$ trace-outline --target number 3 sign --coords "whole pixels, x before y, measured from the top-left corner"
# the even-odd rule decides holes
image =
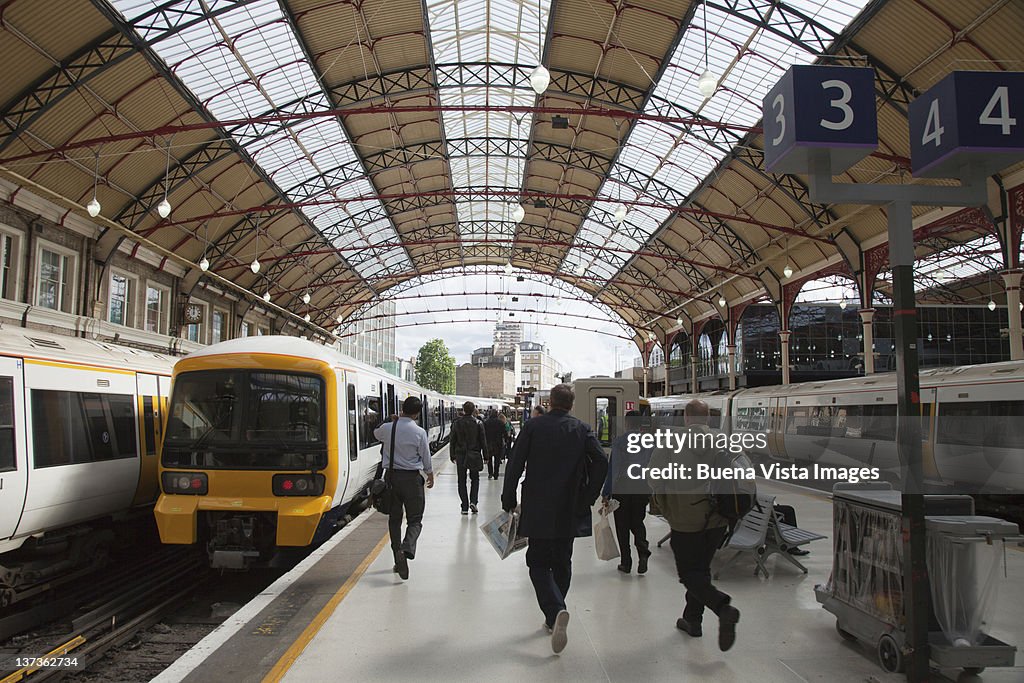
[[[878,145],[873,72],[872,68],[806,65],[792,66],[763,100],[763,122],[766,170],[775,173],[808,173],[812,155],[828,158],[831,174],[841,173],[875,149]]]
[[[916,177],[961,177],[968,166],[985,175],[998,171],[1017,160],[1024,149],[1024,72],[980,72],[958,71],[950,74],[910,104],[909,113],[912,171]]]

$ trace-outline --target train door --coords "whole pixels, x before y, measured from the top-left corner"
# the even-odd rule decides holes
[[[136,375],[137,393],[137,410],[139,429],[139,451],[140,461],[139,480],[133,504],[138,505],[154,501],[158,492],[158,453],[160,444],[162,415],[160,389],[160,379],[167,379],[152,375],[140,373]]]
[[[919,392],[921,416],[922,462],[923,474],[926,479],[939,480],[940,478],[935,459],[935,452],[934,445],[937,390],[933,388],[921,388]]]
[[[771,397],[769,401],[769,450],[774,458],[785,460],[791,460],[785,447],[786,413],[786,397]]]
[[[610,450],[611,444],[622,427],[622,418],[627,411],[638,410],[639,402],[639,383],[633,380],[624,380],[597,378],[578,380],[574,385],[577,396],[574,412],[580,420],[592,426],[605,450]]]
[[[397,399],[394,385],[389,383],[387,386],[386,401],[387,413],[382,416],[382,420],[388,420],[392,414],[400,415],[401,411]]]
[[[0,358],[0,540],[7,539],[13,536],[22,514],[27,489],[29,468],[26,455],[23,369],[21,359]]]

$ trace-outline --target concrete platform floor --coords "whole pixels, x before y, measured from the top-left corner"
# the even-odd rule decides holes
[[[883,673],[872,649],[844,642],[835,631],[835,619],[814,600],[813,586],[827,581],[831,567],[831,538],[813,543],[803,560],[810,571],[806,576],[779,558],[769,559],[770,579],[755,578],[752,561],[738,560],[717,582],[742,612],[736,646],[726,654],[717,650],[717,620],[710,612],[705,619],[705,637],[693,640],[673,626],[682,610],[684,588],[677,582],[669,545],[655,551],[646,576],[618,573],[616,563],[597,560],[592,539],[576,540],[573,580],[568,602],[571,615],[568,646],[560,656],[552,654],[527,573],[524,552],[500,561],[477,527],[498,511],[501,481],[481,479],[480,515],[460,516],[455,476],[449,466],[440,472],[434,489],[428,494],[423,536],[407,582],[394,575],[389,549],[381,551],[283,678],[292,683],[333,680],[374,681],[639,681],[691,680],[695,681],[781,683],[804,681],[900,681],[902,676]],[[1021,647],[1024,638],[1024,552],[1008,551],[1008,575],[1001,588],[993,635]],[[832,505],[826,496],[802,489],[762,484],[760,490],[796,507],[801,527],[832,536]],[[1024,666],[990,670],[976,677],[958,671],[946,672],[950,680],[1005,682],[1024,681]],[[668,529],[663,520],[648,517],[647,526],[652,546]]]

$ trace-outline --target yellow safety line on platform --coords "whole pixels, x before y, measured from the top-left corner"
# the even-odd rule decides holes
[[[276,683],[281,680],[310,642],[316,635],[341,602],[354,587],[369,566],[373,562],[383,549],[390,537],[386,533],[377,545],[360,564],[345,582],[282,656],[270,671],[263,679],[262,683]]]
[[[86,638],[80,635],[67,642],[59,646],[50,652],[37,659],[57,658],[67,654],[73,649],[86,642]],[[23,668],[1,679],[0,683],[14,683],[22,680],[27,676],[43,668],[41,665]]]

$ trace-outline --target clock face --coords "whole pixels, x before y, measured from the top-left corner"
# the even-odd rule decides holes
[[[188,304],[185,309],[185,318],[188,323],[197,323],[201,321],[202,315],[202,308],[196,304]]]

